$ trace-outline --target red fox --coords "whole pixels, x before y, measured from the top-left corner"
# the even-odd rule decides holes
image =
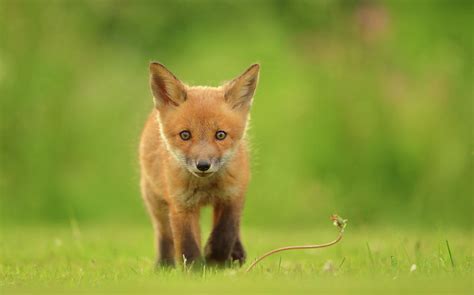
[[[242,75],[219,87],[189,86],[180,81],[160,63],[152,62],[149,67],[150,71],[150,84],[155,106],[144,127],[139,148],[141,172],[141,192],[155,230],[157,247],[157,265],[174,265],[176,260],[181,263],[185,259],[187,263],[203,261],[199,222],[200,208],[205,205],[213,205],[213,228],[204,250],[204,262],[221,265],[229,261],[238,261],[241,265],[245,260],[246,254],[240,238],[240,219],[250,175],[246,133],[249,117],[249,113],[259,76],[259,64],[251,65]]]

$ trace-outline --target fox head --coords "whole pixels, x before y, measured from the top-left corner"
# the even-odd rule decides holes
[[[207,177],[217,172],[231,160],[246,132],[250,108],[257,84],[259,75],[259,64],[251,65],[243,74],[219,87],[187,86],[160,63],[152,62],[150,66],[150,83],[156,109],[158,110],[158,120],[160,128],[161,137],[168,151],[172,154],[179,164],[195,176],[200,177]]]

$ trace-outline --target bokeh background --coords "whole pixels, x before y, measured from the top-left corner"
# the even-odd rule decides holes
[[[244,226],[294,228],[326,223],[329,215],[337,212],[350,219],[352,226],[391,225],[403,227],[443,227],[472,228],[473,196],[472,150],[473,84],[473,5],[471,1],[118,1],[28,1],[0,0],[0,212],[2,225],[25,223],[46,224],[77,222],[90,223],[150,224],[139,195],[137,148],[141,128],[153,105],[148,83],[148,64],[152,59],[162,62],[180,78],[190,84],[216,85],[239,74],[254,62],[262,63],[261,77],[252,112],[251,130],[253,175],[244,216]]]

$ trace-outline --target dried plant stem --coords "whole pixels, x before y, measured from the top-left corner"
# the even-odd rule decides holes
[[[256,260],[247,268],[246,273],[253,269],[257,264],[265,258],[276,253],[284,251],[293,250],[314,249],[323,248],[331,246],[337,243],[342,239],[343,235],[343,228],[339,233],[338,237],[334,240],[328,243],[322,244],[305,245],[297,246],[289,246],[276,249],[270,251],[260,257]]]

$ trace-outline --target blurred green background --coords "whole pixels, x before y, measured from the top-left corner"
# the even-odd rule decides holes
[[[248,193],[243,224],[258,227],[304,227],[327,222],[329,215],[336,212],[348,218],[354,226],[386,225],[472,228],[473,197],[472,150],[473,84],[472,68],[473,4],[469,1],[194,1],[26,1],[0,0],[0,165],[0,210],[2,224],[29,223],[69,223],[72,219],[82,223],[114,222],[136,224],[149,224],[139,194],[137,148],[141,128],[153,105],[148,83],[148,61],[161,61],[180,78],[190,84],[216,85],[237,75],[254,62],[262,63],[261,77],[252,112],[251,130],[253,179]]]

